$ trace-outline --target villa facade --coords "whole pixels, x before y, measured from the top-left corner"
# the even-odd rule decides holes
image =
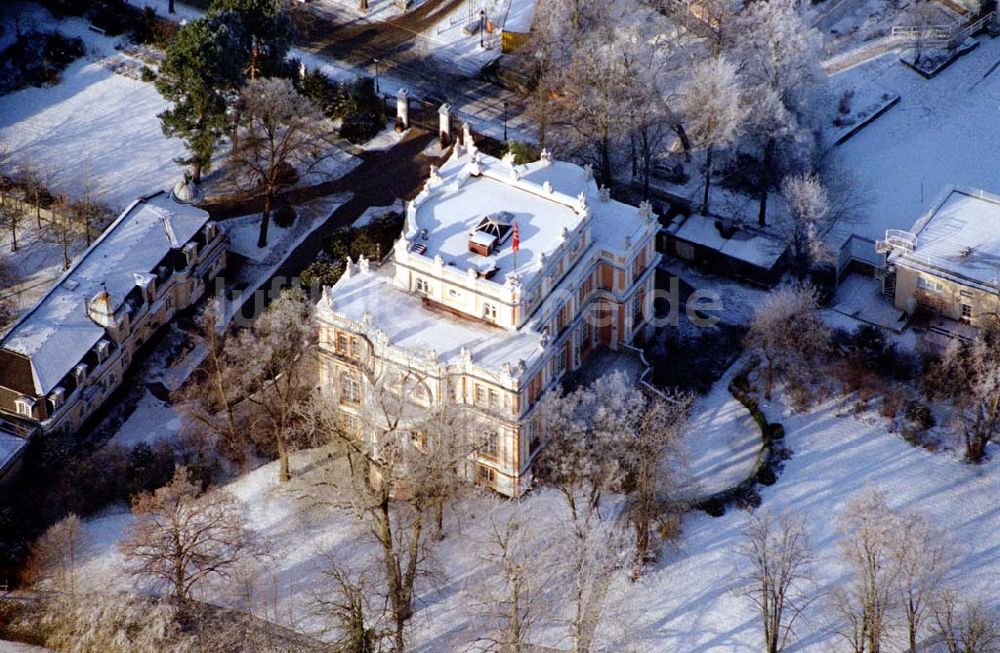
[[[226,237],[204,210],[192,206],[197,194],[183,181],[170,193],[161,192],[133,202],[28,313],[21,317],[0,340],[0,430],[14,438],[30,432],[73,433],[115,391],[139,348],[178,312],[202,298],[213,278],[225,267]]]
[[[659,259],[654,243],[659,224],[648,203],[636,208],[611,199],[606,189],[598,188],[588,168],[552,160],[546,152],[538,162],[516,166],[510,154],[502,160],[480,154],[467,131],[442,169],[433,169],[425,187],[408,207],[403,231],[388,262],[378,268],[364,259],[348,263],[344,275],[334,286],[325,288],[316,313],[319,341],[321,386],[333,397],[347,421],[360,432],[374,428],[367,403],[378,384],[395,384],[414,405],[431,407],[452,402],[470,408],[482,437],[466,473],[471,479],[512,497],[530,486],[532,462],[539,448],[541,425],[535,409],[540,398],[567,373],[581,366],[595,347],[617,349],[643,337],[654,289],[654,272]]]

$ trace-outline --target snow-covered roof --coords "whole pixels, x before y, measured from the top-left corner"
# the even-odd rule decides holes
[[[380,270],[358,271],[342,276],[331,290],[334,313],[355,322],[364,323],[366,314],[370,315],[372,325],[385,335],[392,346],[421,356],[432,350],[436,351],[438,362],[442,364],[456,364],[460,362],[462,349],[467,349],[474,364],[497,371],[505,362],[515,365],[522,359],[529,366],[542,353],[541,334],[529,328],[513,331],[490,325],[480,320],[459,316],[445,309],[423,302],[422,298],[395,286],[392,281],[392,265],[386,265]]]
[[[716,225],[716,219],[698,214],[692,214],[670,225],[667,230],[678,238],[688,242],[709,248],[726,256],[763,269],[772,269],[784,252],[785,246],[780,240],[755,231],[742,228],[736,229],[731,237],[725,238]]]
[[[626,239],[638,237],[644,227],[644,221],[637,208],[601,195],[590,171],[578,165],[546,158],[529,164],[517,165],[475,152],[478,173],[469,174],[471,154],[457,149],[439,171],[438,180],[424,200],[418,201],[414,221],[408,223],[407,238],[426,247],[422,255],[432,259],[440,254],[445,264],[462,270],[483,268],[482,257],[468,250],[469,241],[484,217],[506,213],[518,229],[519,249],[516,256],[517,272],[523,285],[528,287],[543,265],[543,258],[552,255],[564,242],[565,238],[583,223],[587,214],[591,215],[591,237],[605,249],[623,251],[628,249]],[[507,236],[489,258],[496,265],[497,274],[491,279],[501,286],[514,268],[513,238]]]
[[[508,12],[503,27],[503,31],[518,33],[529,33],[533,18],[535,12],[536,0],[511,0]]]
[[[978,287],[993,288],[1000,286],[1000,197],[983,191],[951,187],[946,190],[930,210],[916,222],[912,231],[917,235],[913,253],[898,249],[889,257],[896,264],[902,262],[930,273],[949,278],[959,283],[974,285]]]
[[[121,306],[126,295],[137,283],[137,274],[142,278],[153,270],[174,246],[187,243],[210,218],[204,210],[172,201],[168,194],[162,192],[132,203],[32,309],[10,328],[0,343],[0,347],[25,355],[30,359],[34,386],[39,395],[47,395],[105,334],[105,328],[92,321],[87,314],[87,302],[105,287],[115,311]]]

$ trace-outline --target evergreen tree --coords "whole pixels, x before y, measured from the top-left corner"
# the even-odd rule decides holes
[[[200,181],[202,172],[209,169],[215,148],[227,124],[227,96],[241,85],[241,62],[233,31],[220,28],[219,22],[213,19],[204,18],[192,22],[182,28],[174,41],[168,48],[156,85],[161,95],[173,103],[173,107],[159,114],[163,131],[166,136],[183,138],[189,151],[189,157],[178,159],[178,163],[192,166],[194,181]]]
[[[288,16],[283,13],[278,0],[214,0],[209,9],[209,14],[215,20],[227,26],[236,37],[245,76],[252,81],[259,77],[280,76],[285,72],[285,61],[291,43],[292,25]]]

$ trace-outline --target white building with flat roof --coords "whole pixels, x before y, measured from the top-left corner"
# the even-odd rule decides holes
[[[887,230],[886,238],[877,242],[877,252],[885,254],[884,291],[893,296],[896,307],[911,314],[920,306],[949,318],[977,325],[985,318],[1000,315],[1000,197],[981,190],[951,187],[943,192],[928,211],[916,221],[911,230]]]
[[[501,160],[480,154],[467,134],[441,169],[433,169],[424,189],[407,207],[404,228],[388,263],[378,268],[364,260],[348,264],[345,274],[333,287],[326,287],[317,311],[321,381],[356,429],[374,428],[366,419],[366,396],[375,380],[394,375],[409,378],[408,399],[423,406],[454,402],[472,408],[484,437],[472,463],[476,480],[505,494],[519,495],[530,481],[530,468],[539,443],[539,420],[533,411],[539,398],[599,345],[616,349],[642,336],[646,303],[652,304],[655,266],[659,260],[654,240],[660,225],[648,204],[637,208],[611,199],[607,191],[598,188],[588,168],[553,160],[546,152],[538,162],[516,166],[511,155]]]

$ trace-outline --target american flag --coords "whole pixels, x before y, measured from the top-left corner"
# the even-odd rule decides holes
[[[514,223],[513,227],[512,246],[513,252],[517,252],[519,249],[519,234],[518,227],[516,223]]]

